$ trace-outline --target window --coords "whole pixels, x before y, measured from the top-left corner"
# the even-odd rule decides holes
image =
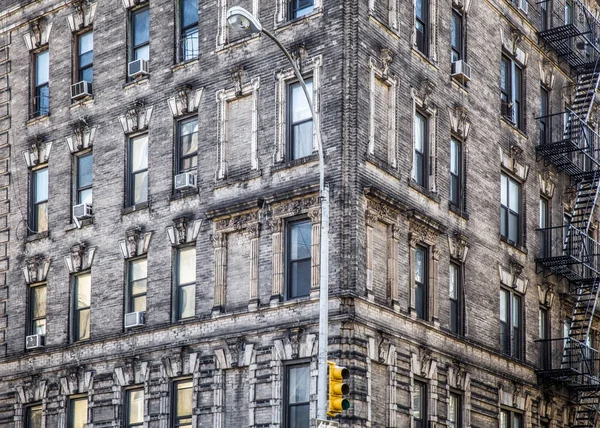
[[[550,234],[551,230],[549,230],[550,225],[549,222],[550,218],[549,213],[549,201],[542,197],[540,197],[539,204],[539,229],[540,243],[539,241],[540,249],[540,257],[545,258],[550,256]]]
[[[192,247],[176,249],[176,306],[176,320],[193,317],[195,314],[196,266],[196,249]]]
[[[185,379],[183,380],[178,380],[173,382],[173,405],[172,409],[173,421],[173,427],[178,428],[192,428],[193,392],[193,383],[192,379]]]
[[[523,428],[523,418],[522,414],[513,412],[508,410],[502,409],[500,417],[500,428]]]
[[[520,217],[521,205],[521,184],[502,172],[501,177],[501,224],[500,231],[502,237],[512,244],[517,245],[521,245],[521,221]]]
[[[574,14],[573,1],[571,0],[567,0],[565,1],[564,10],[564,21],[565,25],[573,24],[573,18]]]
[[[179,61],[187,61],[199,57],[199,40],[198,17],[198,0],[180,0],[179,4],[180,18],[180,48]]]
[[[540,9],[541,27],[541,31],[544,31],[549,29],[550,28],[551,18],[551,13],[550,15],[551,7],[551,0],[542,0],[540,3]]]
[[[539,311],[539,329],[540,361],[539,361],[541,369],[550,369],[550,342],[547,341],[550,339],[549,328],[549,322],[548,318],[549,314],[547,308],[540,306]]]
[[[89,339],[90,331],[90,317],[91,295],[91,275],[90,273],[74,276],[73,303],[72,340],[75,341]]]
[[[149,62],[149,37],[150,23],[149,8],[146,7],[132,12],[130,16],[131,36],[131,40],[129,56],[129,61],[133,61],[139,59],[143,59]]]
[[[311,277],[311,243],[312,225],[310,220],[299,220],[287,223],[287,298],[291,299],[310,295]]]
[[[540,138],[539,145],[550,143],[550,133],[549,100],[549,93],[544,87],[540,87],[540,113],[539,126]]]
[[[76,74],[75,81],[77,82],[82,81],[93,82],[93,31],[88,32],[78,36],[76,41],[77,47],[77,53]]]
[[[415,285],[415,306],[417,318],[424,320],[427,320],[428,316],[428,264],[427,260],[428,254],[428,249],[418,245],[415,249],[415,265],[414,269]]]
[[[28,334],[31,335],[38,334],[44,336],[46,333],[46,286],[45,282],[40,284],[29,286],[29,311]]]
[[[147,276],[147,258],[128,261],[128,297],[127,306],[128,304],[127,312],[146,312]]]
[[[75,157],[76,167],[75,198],[75,203],[80,204],[84,203],[92,205],[92,177],[93,157],[93,153],[90,152],[85,154]]]
[[[44,116],[49,114],[50,101],[49,84],[49,51],[46,50],[41,52],[34,54],[33,79],[33,94],[34,96],[32,106],[31,116],[34,117]]]
[[[310,371],[308,363],[301,365],[290,365],[286,366],[285,377],[285,419],[287,428],[306,428],[310,427],[309,416]]]
[[[450,330],[456,334],[462,334],[462,266],[456,263],[450,263],[450,280],[449,289],[450,311]]]
[[[25,412],[25,428],[42,428],[42,405],[34,405],[26,407]]]
[[[176,169],[175,173],[178,174],[185,172],[197,172],[198,131],[198,121],[197,117],[180,120],[177,124],[178,128],[176,156]]]
[[[416,0],[415,20],[416,36],[415,42],[417,49],[422,53],[427,56],[429,55],[429,0]]]
[[[69,399],[68,410],[68,428],[83,428],[87,427],[88,413],[88,401],[86,397],[80,397],[76,398]]]
[[[30,219],[29,232],[34,234],[44,232],[48,230],[48,167],[31,171],[31,194]]]
[[[125,413],[124,411],[125,419],[125,428],[139,427],[143,426],[144,418],[144,393],[143,388],[129,389],[126,392]]]
[[[414,380],[413,391],[412,412],[414,423],[414,428],[427,428],[427,384],[424,382],[418,380]]]
[[[414,142],[413,165],[413,177],[414,182],[422,187],[427,187],[428,181],[428,154],[429,150],[428,143],[428,122],[427,117],[416,111],[414,121]]]
[[[462,427],[462,395],[452,392],[450,392],[448,404],[448,419],[447,428],[458,428]]]
[[[464,30],[463,23],[463,16],[458,10],[454,9],[452,10],[451,33],[451,61],[454,62],[464,59],[464,38],[463,34]]]
[[[148,135],[140,135],[129,139],[128,168],[128,178],[126,200],[127,206],[134,206],[148,201]]]
[[[289,0],[289,11],[288,15],[290,20],[297,19],[309,14],[313,11],[314,7],[314,0]]]
[[[501,83],[500,87],[501,95],[501,114],[510,121],[518,128],[524,130],[523,116],[524,117],[522,106],[523,95],[522,90],[522,69],[512,60],[505,56],[502,56],[501,65]]]
[[[522,301],[521,296],[505,289],[500,289],[500,339],[501,351],[506,354],[519,359],[523,358],[523,349],[522,320]]]
[[[458,140],[454,138],[451,138],[450,153],[450,202],[453,206],[462,210],[463,206],[462,202],[463,190],[462,167],[463,162],[462,155],[462,143]]]
[[[313,153],[313,125],[311,111],[306,96],[300,83],[297,82],[289,85],[288,130],[288,138],[289,146],[288,148],[290,160],[298,159],[309,156]],[[306,79],[305,83],[312,100],[313,83],[311,79]]]

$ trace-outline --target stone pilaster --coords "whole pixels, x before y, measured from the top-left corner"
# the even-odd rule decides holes
[[[6,356],[6,339],[7,319],[6,308],[8,297],[8,291],[6,275],[9,268],[9,262],[7,251],[9,237],[8,218],[10,211],[9,191],[10,181],[10,142],[9,138],[11,125],[11,119],[9,107],[11,95],[9,84],[9,78],[11,67],[9,52],[11,37],[9,32],[0,36],[0,358]]]
[[[215,289],[214,294],[213,315],[215,315],[223,312],[225,308],[226,288],[227,255],[226,246],[227,235],[223,233],[217,233],[212,236],[212,240],[214,249],[215,269],[214,273],[215,277]]]
[[[270,225],[272,232],[272,260],[273,268],[271,305],[275,304],[283,299],[284,275],[284,248],[283,225],[283,219],[279,218],[270,219]]]

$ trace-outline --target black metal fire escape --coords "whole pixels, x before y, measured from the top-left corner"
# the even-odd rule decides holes
[[[538,374],[541,379],[568,388],[577,406],[573,427],[596,427],[600,421],[600,353],[591,346],[591,330],[594,317],[599,302],[600,284],[600,244],[589,234],[600,189],[600,136],[588,125],[600,80],[600,49],[598,42],[600,23],[581,1],[557,0],[539,3],[541,12],[539,39],[541,43],[555,51],[560,59],[569,64],[577,80],[572,106],[564,111],[539,118],[540,130],[540,141],[536,148],[538,157],[571,177],[576,196],[571,216],[565,215],[563,225],[538,229],[542,251],[536,259],[537,271],[556,275],[569,281],[571,295],[575,303],[572,318],[566,337],[540,342],[541,359]],[[548,9],[553,6],[556,13]]]

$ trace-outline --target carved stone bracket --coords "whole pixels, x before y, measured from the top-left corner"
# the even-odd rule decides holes
[[[457,104],[452,108],[448,108],[450,120],[452,132],[457,136],[463,140],[466,140],[470,131],[471,123],[469,119],[468,110],[466,107]]]
[[[499,272],[500,282],[504,285],[517,291],[522,294],[526,293],[529,281],[529,279],[522,274],[522,266],[517,262],[511,262],[510,268],[505,267],[499,264],[498,266]]]
[[[217,367],[220,369],[227,369],[239,367],[247,367],[252,363],[254,355],[253,351],[254,349],[254,344],[246,342],[241,336],[235,339],[226,341],[224,345],[216,349],[215,350],[215,355],[217,362]]]
[[[23,152],[24,159],[28,167],[32,167],[43,164],[48,163],[53,143],[44,141],[43,137],[39,137],[31,141],[30,149]]]
[[[436,84],[431,80],[426,78],[421,80],[419,86],[416,91],[416,97],[422,101],[423,108],[427,109],[430,107],[429,99],[436,87]]]
[[[293,216],[308,212],[309,208],[320,207],[320,200],[318,195],[313,195],[278,203],[273,203],[273,218],[279,217],[280,218]]]
[[[437,361],[432,358],[430,350],[424,348],[420,348],[418,353],[411,353],[411,370],[413,374],[422,377],[429,379],[437,379]]]
[[[21,268],[25,278],[26,284],[34,284],[34,283],[46,281],[47,276],[51,260],[46,258],[42,255],[38,255],[28,259],[25,262],[25,267]]]
[[[130,9],[131,8],[148,2],[148,0],[122,0],[123,7],[126,9]]]
[[[310,334],[301,329],[294,329],[285,337],[273,340],[274,348],[274,359],[282,361],[287,360],[292,360],[300,358],[306,358],[316,356],[317,352],[317,334]]]
[[[96,2],[89,2],[84,0],[80,0],[73,4],[74,8],[74,12],[67,16],[68,23],[70,28],[72,32],[76,32],[81,30],[92,25],[94,20],[97,4]]]
[[[17,394],[20,404],[26,404],[41,401],[47,397],[48,385],[46,380],[43,380],[36,376],[32,376],[31,381],[25,382],[24,384],[16,386]]]
[[[194,89],[188,85],[184,85],[177,88],[176,93],[166,101],[174,118],[197,111],[203,94],[204,88],[198,88]]]
[[[128,362],[123,366],[115,368],[113,377],[116,384],[122,387],[129,386],[135,384],[142,384],[149,380],[149,376],[150,372],[149,363],[145,361],[134,361],[132,362]]]
[[[529,169],[529,166],[522,163],[521,161],[523,149],[515,144],[510,146],[510,150],[507,154],[501,147],[498,148],[501,161],[501,166],[506,170],[510,172],[520,179],[522,181],[526,181]]]
[[[557,182],[556,175],[551,171],[547,169],[543,169],[538,175],[540,190],[541,194],[547,198],[552,198],[554,193],[555,187]]]
[[[259,223],[259,210],[254,210],[254,211],[242,213],[235,214],[224,218],[218,218],[213,220],[215,225],[215,229],[217,232],[226,233],[237,231],[245,229],[251,225]]]
[[[49,37],[52,26],[52,23],[46,17],[41,17],[36,19],[30,23],[29,29],[23,36],[24,41],[28,50],[30,51],[38,48],[47,44],[48,44]]]
[[[79,122],[73,128],[73,134],[69,136],[65,137],[65,142],[66,141],[70,151],[72,154],[92,147],[95,139],[98,127],[96,126],[88,126],[87,124]]]
[[[460,232],[455,232],[452,236],[448,235],[448,243],[450,252],[450,256],[454,259],[464,263],[466,259],[469,248],[467,244],[468,244],[468,237]]]
[[[142,101],[137,101],[128,108],[125,114],[119,116],[119,120],[125,134],[141,131],[147,129],[154,107],[150,106],[146,107]]]
[[[62,395],[71,395],[79,393],[86,393],[93,387],[94,371],[82,371],[73,370],[66,376],[61,377],[59,380]]]
[[[415,246],[418,242],[422,242],[428,245],[436,245],[437,237],[441,234],[445,233],[447,229],[446,226],[427,216],[414,210],[410,210],[406,215],[410,223],[409,227],[410,231],[409,239],[412,246]]]
[[[70,254],[64,258],[66,265],[68,269],[71,274],[89,269],[92,265],[96,249],[96,247],[87,247],[84,243],[80,243],[75,245],[71,249]]]
[[[539,62],[540,79],[542,83],[546,88],[550,90],[553,88],[555,79],[554,68],[553,63],[550,61],[545,59]]]
[[[151,238],[153,233],[152,231],[146,232],[142,232],[140,228],[133,228],[126,231],[126,239],[119,242],[122,255],[126,259],[147,254]]]
[[[544,282],[538,285],[538,296],[540,304],[541,304],[549,308],[552,306],[554,299],[555,295],[554,290],[554,285],[548,282]]]
[[[527,66],[528,54],[521,46],[523,38],[523,34],[518,30],[514,27],[510,32],[506,33],[502,28],[500,29],[503,48],[504,50],[514,57],[515,60],[523,67]]]
[[[191,220],[187,217],[180,217],[173,220],[173,225],[166,228],[169,239],[172,246],[176,246],[182,244],[194,242],[196,240],[203,222],[202,219]]]

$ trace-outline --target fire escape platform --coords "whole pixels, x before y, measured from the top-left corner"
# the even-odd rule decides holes
[[[584,36],[590,34],[590,31],[582,32],[573,24],[568,24],[539,32],[538,36],[554,50],[556,51],[559,57],[565,60],[568,64],[579,72],[582,72],[593,67],[594,61],[576,50],[574,47],[575,38]]]

